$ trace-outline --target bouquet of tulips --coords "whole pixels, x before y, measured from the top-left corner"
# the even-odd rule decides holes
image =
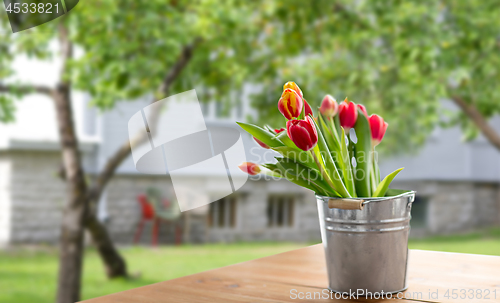
[[[287,82],[278,103],[278,109],[286,119],[286,129],[274,129],[268,126],[261,127],[246,123],[238,122],[242,128],[252,135],[255,141],[265,149],[271,149],[279,153],[283,157],[276,157],[276,163],[258,164],[247,162],[242,163],[239,168],[252,176],[261,173],[281,178],[285,178],[292,182],[309,189],[322,196],[347,198],[356,197],[385,197],[389,185],[395,177],[403,168],[399,169],[386,176],[381,182],[375,149],[384,137],[388,124],[379,115],[373,114],[369,117],[365,107],[346,99],[339,104],[331,95],[325,96],[318,110],[318,115],[314,116],[311,108],[297,84],[293,82]],[[356,137],[351,138],[352,128]]]

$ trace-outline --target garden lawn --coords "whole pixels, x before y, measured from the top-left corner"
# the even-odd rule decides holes
[[[83,299],[96,297],[199,272],[304,247],[307,244],[273,243],[235,243],[233,244],[213,244],[200,246],[190,245],[175,247],[171,246],[158,248],[140,247],[123,248],[121,251],[127,260],[130,271],[135,277],[127,280],[123,279],[109,281],[105,278],[100,260],[95,251],[88,249],[85,256],[83,284],[82,293]],[[5,251],[0,251],[0,302],[33,303],[54,302],[57,271],[57,249],[50,247],[25,248],[12,249]],[[444,236],[411,240],[409,246],[413,249],[436,250],[440,251],[496,255],[500,255],[500,228],[496,228],[465,235]]]
[[[84,265],[84,273],[82,289],[82,300],[122,291],[203,271],[284,252],[306,246],[306,244],[275,243],[238,243],[236,244],[214,244],[199,246],[192,245],[174,246],[165,246],[157,248],[143,247],[133,247],[120,249],[126,259],[130,274],[135,277],[131,279],[118,279],[109,281],[105,278],[101,262],[96,252],[91,249],[86,250]],[[35,248],[18,248],[8,251],[0,251],[0,303],[54,303],[55,295],[58,263],[57,256],[57,249],[52,247],[39,247]]]

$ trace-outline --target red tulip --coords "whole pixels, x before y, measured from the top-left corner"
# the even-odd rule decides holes
[[[281,128],[279,129],[275,129],[274,131],[278,134],[286,130],[284,129],[286,128]]]
[[[357,104],[357,107],[363,112],[366,117],[367,119],[368,117],[367,111],[365,106],[361,104]]]
[[[285,83],[283,87],[283,90],[286,90],[288,88],[292,89],[302,98],[303,98],[303,94],[301,90],[295,82],[290,81],[286,83]]]
[[[295,144],[299,148],[305,151],[309,151],[311,149],[317,144],[318,140],[318,135],[313,121],[310,116],[306,116],[305,120],[291,120],[287,121],[287,132],[288,136]]]
[[[256,164],[251,162],[243,162],[238,166],[242,171],[247,173],[250,175],[256,175],[261,172],[260,166]]]
[[[293,118],[297,118],[300,114],[302,110],[303,106],[303,102],[302,97],[297,94],[296,91],[290,88],[286,88],[283,93],[278,103],[278,108],[281,113],[289,120]]]
[[[252,138],[262,147],[266,149],[270,149],[270,147],[266,144],[254,137]]]
[[[348,101],[347,98],[339,105],[339,113],[340,125],[346,129],[346,134],[348,130],[348,129],[352,128],[355,125],[358,115],[356,103]]]
[[[304,98],[303,100],[304,104],[305,116],[312,115],[313,115],[312,109],[311,108],[307,101]]]
[[[369,117],[369,121],[372,137],[372,142],[373,146],[375,146],[379,144],[382,140],[385,134],[386,130],[388,126],[388,123],[383,120],[383,118],[378,115],[374,114],[373,114]]]
[[[321,114],[322,114],[327,117],[332,117],[336,115],[338,111],[338,105],[335,99],[330,95],[326,95],[322,101],[321,105],[319,111],[320,109]]]

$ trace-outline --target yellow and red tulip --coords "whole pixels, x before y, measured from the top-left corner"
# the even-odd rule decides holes
[[[302,150],[307,151],[311,149],[317,144],[318,140],[318,135],[313,121],[310,116],[306,116],[304,120],[291,120],[287,121],[287,133],[289,138],[294,142],[296,146]]]
[[[358,113],[356,104],[353,102],[348,101],[347,98],[339,105],[339,114],[340,124],[346,131],[351,128],[356,124]]]
[[[382,140],[385,134],[386,130],[388,126],[388,123],[383,120],[383,118],[378,115],[374,114],[373,114],[368,118],[369,122],[371,131],[372,139],[372,145],[375,146],[379,144]]]
[[[281,97],[278,103],[278,109],[283,115],[286,119],[290,120],[299,116],[302,110],[303,106],[303,101],[301,96],[294,90],[290,88],[286,88],[283,92]]]
[[[252,162],[243,162],[237,167],[239,168],[244,172],[249,174],[253,176],[256,175],[261,172],[261,169],[258,164],[256,164]]]
[[[285,83],[283,87],[283,90],[286,90],[288,88],[292,89],[302,98],[303,98],[303,94],[301,90],[297,84],[295,82],[289,81],[290,82]]]
[[[330,95],[326,95],[323,99],[319,111],[326,117],[332,117],[336,115],[338,111],[338,104],[334,98]]]

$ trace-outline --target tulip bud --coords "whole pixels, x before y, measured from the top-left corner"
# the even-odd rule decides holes
[[[304,98],[303,100],[304,104],[305,116],[312,115],[313,115],[312,109],[311,108],[307,101]]]
[[[361,104],[357,104],[357,106],[364,114],[368,119],[368,116],[367,111],[365,106]]]
[[[300,114],[303,108],[303,104],[302,97],[297,94],[296,91],[290,88],[286,88],[283,93],[278,103],[278,108],[280,112],[284,115],[286,119],[290,120],[293,118],[297,118]]]
[[[251,162],[243,162],[237,167],[239,168],[244,172],[248,173],[248,174],[253,176],[256,175],[261,172],[260,166],[256,164]]]
[[[347,134],[349,128],[355,127],[354,126],[358,115],[356,103],[348,101],[347,98],[339,105],[339,113],[340,125],[345,129]]]
[[[252,138],[262,147],[266,149],[270,149],[270,147],[266,144],[254,137]]]
[[[330,95],[326,95],[322,101],[319,111],[326,117],[332,117],[336,115],[338,111],[338,105],[335,99]]]
[[[281,128],[279,129],[275,129],[274,131],[278,134],[286,130],[284,129],[286,128]]]
[[[287,132],[288,136],[295,144],[299,148],[305,151],[309,151],[311,149],[317,144],[318,140],[318,135],[313,121],[310,116],[306,116],[304,120],[291,120],[287,121]]]
[[[302,98],[303,98],[303,94],[301,90],[295,82],[290,81],[290,82],[285,83],[283,87],[283,90],[286,90],[288,88],[292,89]]]
[[[382,140],[385,134],[386,130],[388,126],[388,123],[383,120],[383,118],[378,115],[374,114],[373,114],[369,117],[369,121],[372,137],[372,145],[375,146],[379,144]]]

